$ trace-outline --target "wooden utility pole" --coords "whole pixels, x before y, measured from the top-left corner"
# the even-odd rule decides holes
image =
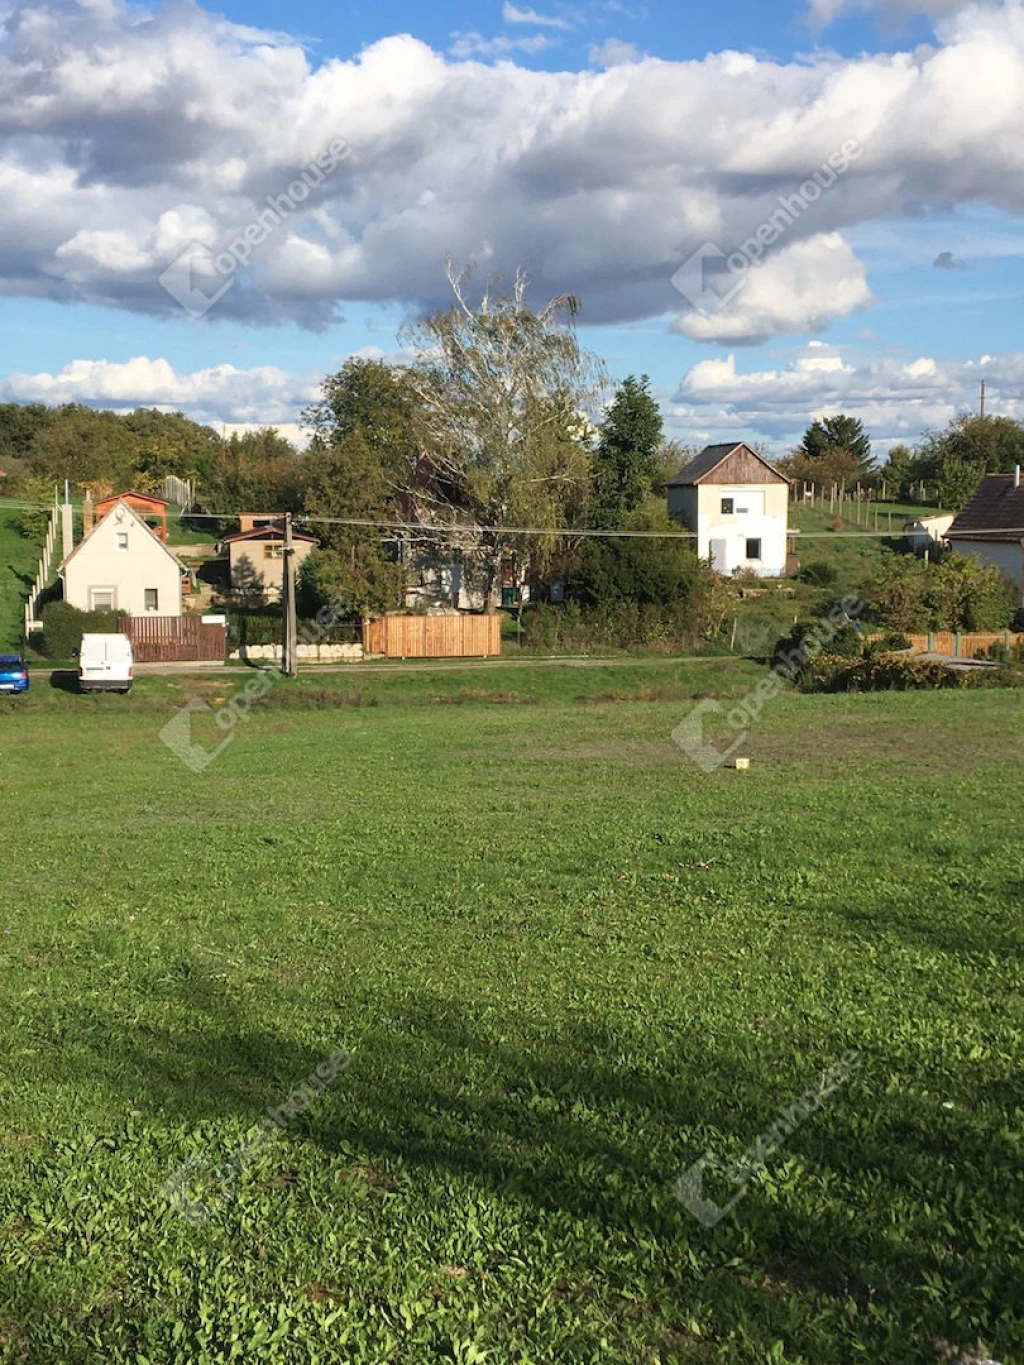
[[[979,416],[984,419],[985,413],[985,392],[986,386],[984,380],[981,380],[980,387],[980,403]]]
[[[282,647],[282,673],[293,678],[297,676],[297,637],[294,566],[293,561],[294,552],[292,541],[292,515],[289,511],[285,516],[283,573],[282,592],[283,616]]]

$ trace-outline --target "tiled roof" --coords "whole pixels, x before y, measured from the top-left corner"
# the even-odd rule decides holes
[[[984,478],[971,499],[955,519],[946,534],[949,539],[962,538],[966,539],[1017,543],[1024,539],[1024,482],[1015,487],[1015,476],[1011,474],[989,474]]]

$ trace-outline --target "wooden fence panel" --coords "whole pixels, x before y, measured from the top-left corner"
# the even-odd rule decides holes
[[[179,617],[129,617],[124,619],[124,629],[132,643],[135,660],[140,663],[188,661],[224,660],[228,651],[225,625],[203,623],[198,617],[188,615]]]
[[[959,637],[959,652],[957,648],[957,633],[948,631],[929,634],[907,634],[911,648],[918,653],[930,651],[951,656],[957,656],[968,659],[996,644],[1005,644],[1010,647],[1019,646],[1024,640],[1024,634],[1004,631],[988,632],[961,633]],[[883,638],[877,633],[867,638],[872,639]]]
[[[1001,644],[1008,644],[1010,648],[1024,641],[1024,634],[1001,631],[1002,632],[984,632],[966,633],[961,636],[961,656],[967,658],[973,658],[979,651],[988,650],[992,645]]]
[[[363,627],[364,653],[383,655],[389,658],[427,658],[488,657],[501,655],[501,617],[497,615],[466,615],[453,616],[420,616],[392,615],[365,621]]]
[[[956,636],[954,632],[933,632],[931,648],[933,652],[951,655],[955,653]],[[929,648],[926,636],[925,641],[925,649]]]

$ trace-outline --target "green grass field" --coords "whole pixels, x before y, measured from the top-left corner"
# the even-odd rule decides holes
[[[0,1029],[0,1361],[83,1364],[547,1362],[935,1365],[934,1339],[989,1346],[1002,1365],[1024,1361],[1019,1295],[1024,1270],[1022,844],[1024,731],[1018,694],[993,692],[784,697],[771,704],[746,743],[752,770],[701,772],[670,739],[697,694],[739,695],[759,673],[737,660],[698,664],[380,675],[276,684],[205,772],[191,773],[157,738],[175,708],[196,693],[221,706],[241,684],[236,677],[146,679],[131,697],[78,698],[35,678],[29,697],[0,702],[0,817],[5,838]],[[853,1074],[771,1152],[718,1226],[704,1227],[675,1196],[676,1181],[705,1153],[733,1163],[847,1053],[857,1053]],[[256,1140],[260,1122],[339,1048],[349,1063],[275,1141]],[[737,1187],[708,1168],[704,1195],[723,1204]],[[211,745],[225,735],[204,715],[192,737]],[[167,1196],[177,1172],[186,1213]]]
[[[41,546],[22,535],[17,526],[18,509],[0,500],[0,651],[20,648],[22,642],[24,606],[38,567]]]

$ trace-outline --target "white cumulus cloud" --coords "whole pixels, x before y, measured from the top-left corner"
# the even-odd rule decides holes
[[[497,40],[462,34],[454,60],[407,35],[382,38],[354,56],[328,56],[315,66],[300,41],[219,20],[189,0],[150,11],[115,1],[29,0],[8,16],[0,41],[0,294],[96,304],[150,314],[180,316],[179,305],[159,284],[160,273],[191,240],[220,252],[288,188],[332,138],[345,139],[353,154],[253,250],[251,262],[206,317],[264,324],[287,319],[316,330],[332,323],[346,302],[395,302],[415,312],[447,300],[443,260],[478,261],[490,271],[528,267],[538,298],[570,290],[583,298],[587,322],[618,322],[679,313],[682,334],[730,344],[817,327],[868,302],[867,283],[847,243],[863,223],[909,221],[967,204],[992,205],[1012,215],[1024,212],[1024,19],[1019,5],[967,10],[946,21],[932,47],[851,57],[823,53],[786,63],[735,51],[686,62],[640,57],[585,71],[542,71],[466,58],[515,55],[517,43],[539,44],[558,28]],[[796,220],[723,314],[708,319],[688,310],[670,283],[677,268],[705,241],[730,253],[849,138],[864,148],[854,165]]]
[[[692,366],[666,404],[668,425],[682,436],[711,430],[725,437],[734,432],[753,433],[782,455],[813,419],[841,412],[861,418],[880,453],[895,442],[913,443],[925,430],[940,428],[961,412],[976,411],[980,379],[985,378],[991,411],[1024,420],[1024,352],[952,362],[922,356],[907,360],[892,357],[861,364],[848,362],[837,349],[813,342],[795,354],[788,365],[780,369],[743,371],[737,367],[735,354],[706,359]]]
[[[692,339],[737,344],[761,342],[781,333],[817,330],[831,319],[845,316],[871,301],[863,266],[839,233],[830,233],[791,243],[735,277],[740,288],[718,312],[688,311],[678,318],[673,328]]]
[[[127,411],[139,406],[151,406],[183,411],[194,420],[247,429],[259,425],[276,425],[296,434],[296,420],[302,408],[319,394],[318,380],[268,366],[240,369],[228,363],[188,373],[178,373],[166,359],[140,356],[122,363],[99,360],[74,360],[57,373],[12,373],[0,389],[6,401],[45,403],[51,405],[73,402]]]

